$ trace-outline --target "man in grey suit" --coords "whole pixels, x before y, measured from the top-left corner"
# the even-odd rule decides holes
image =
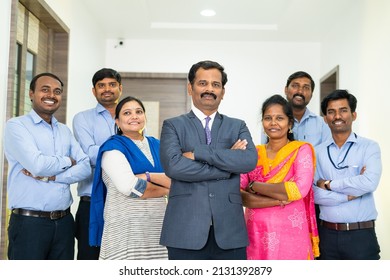
[[[173,118],[164,121],[161,134],[160,155],[165,172],[172,180],[170,192],[162,230],[160,244],[167,246],[169,259],[181,260],[186,259],[218,260],[225,259],[246,259],[246,248],[248,241],[240,190],[240,173],[245,173],[254,169],[257,162],[257,152],[249,131],[244,121],[228,117],[217,112],[220,103],[224,96],[227,77],[223,67],[215,61],[201,61],[192,66],[188,75],[188,93],[192,98],[194,107],[189,113]]]

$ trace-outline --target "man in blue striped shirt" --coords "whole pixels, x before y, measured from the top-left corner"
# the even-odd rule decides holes
[[[374,193],[378,186],[382,171],[380,147],[375,141],[359,136],[352,131],[352,124],[357,118],[356,110],[357,102],[355,97],[346,90],[336,90],[322,100],[321,107],[326,122],[330,128],[333,138],[316,147],[317,166],[314,185],[315,202],[320,205],[319,235],[320,239],[320,259],[329,260],[339,260],[343,259],[354,260],[375,260],[380,259],[380,249],[375,230],[375,221],[378,214],[375,206]]]
[[[122,92],[121,75],[116,71],[109,68],[102,68],[95,73],[92,79],[93,86],[92,91],[98,103],[95,107],[76,114],[73,120],[73,130],[76,138],[79,142],[84,152],[89,156],[92,169],[92,175],[79,183],[77,191],[80,198],[79,206],[76,215],[76,237],[78,241],[78,248],[77,259],[82,260],[98,260],[100,251],[99,247],[93,247],[89,246],[89,228],[90,206],[90,199],[97,156],[100,147],[110,136],[115,134],[114,128],[115,126],[115,111],[117,104]]]

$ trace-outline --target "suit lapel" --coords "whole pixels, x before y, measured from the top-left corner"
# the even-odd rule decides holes
[[[199,142],[202,144],[206,144],[206,136],[204,128],[201,122],[196,116],[193,112],[192,110],[186,115],[189,117],[191,124],[194,127],[190,129],[194,129],[196,130],[199,137]]]
[[[214,143],[216,143],[216,141],[218,138],[218,134],[220,130],[220,126],[222,125],[222,116],[217,112],[214,119],[211,130],[211,139],[215,139]],[[213,140],[211,142],[213,145]]]

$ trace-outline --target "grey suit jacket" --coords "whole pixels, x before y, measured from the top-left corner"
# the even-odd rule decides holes
[[[217,245],[223,249],[241,248],[248,245],[248,240],[240,190],[240,174],[249,172],[255,168],[257,163],[257,152],[249,131],[244,121],[228,117],[217,113],[211,129],[212,141],[210,145],[206,145],[206,138],[203,126],[192,111],[186,114],[173,118],[164,121],[161,134],[160,145],[160,157],[165,172],[172,180],[168,203],[163,224],[160,242],[163,245],[176,248],[200,250],[207,242],[211,223],[213,224]],[[231,148],[238,139],[246,139],[248,143],[246,150],[232,150]],[[184,157],[181,153],[190,151],[194,152],[195,161]]]

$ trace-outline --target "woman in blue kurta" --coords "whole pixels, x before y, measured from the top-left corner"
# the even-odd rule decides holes
[[[140,260],[153,259],[167,259],[167,249],[159,244],[161,228],[166,206],[166,196],[169,192],[170,180],[163,171],[160,163],[159,154],[160,141],[153,137],[144,136],[144,131],[146,120],[144,107],[141,101],[133,97],[126,97],[116,106],[116,122],[117,134],[108,139],[100,148],[96,164],[96,168],[91,198],[90,239],[90,246],[101,246],[100,259],[136,259]]]

